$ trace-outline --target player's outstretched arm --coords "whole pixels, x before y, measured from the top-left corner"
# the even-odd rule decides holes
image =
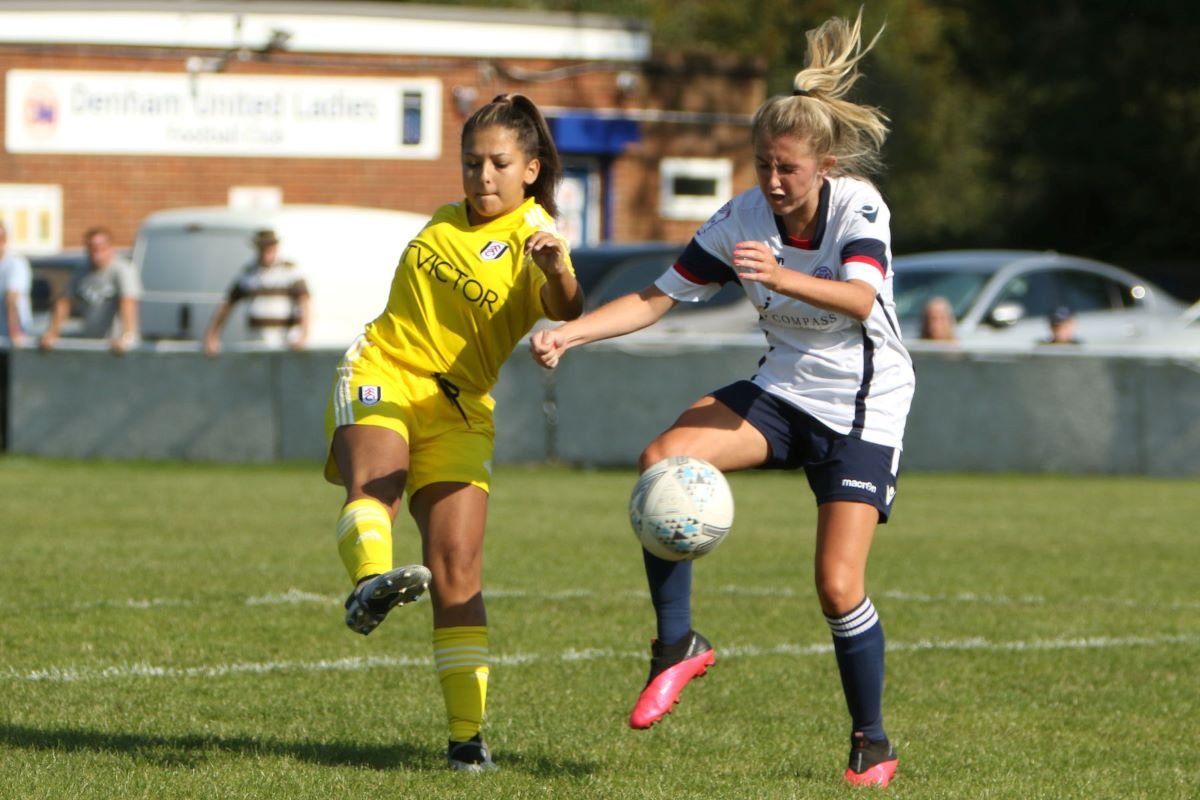
[[[538,331],[533,334],[530,345],[534,360],[545,368],[554,368],[567,349],[592,342],[620,336],[648,327],[668,312],[677,302],[653,285],[638,292],[622,296],[579,318],[557,328]]]

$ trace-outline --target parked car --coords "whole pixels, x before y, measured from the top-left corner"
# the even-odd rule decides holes
[[[1175,322],[1185,305],[1139,275],[1111,264],[1053,252],[1010,250],[961,250],[899,255],[894,260],[894,295],[902,333],[909,343],[920,338],[921,313],[927,301],[940,295],[949,301],[954,313],[959,341],[970,346],[1032,346],[1048,336],[1051,314],[1065,306],[1074,314],[1079,338],[1084,344],[1112,344],[1141,339]],[[571,254],[587,296],[585,305],[589,310],[652,283],[682,251],[683,245],[644,243],[633,245],[609,244],[575,249]],[[739,285],[731,282],[709,301],[699,304],[679,304],[652,329],[662,333],[751,333],[757,331],[758,316]]]
[[[1179,316],[1149,330],[1144,334],[1122,344],[1121,349],[1142,352],[1181,354],[1193,357],[1200,356],[1200,300],[1185,309]]]
[[[1180,317],[1180,322],[1183,327],[1195,330],[1200,331],[1200,301],[1197,301],[1186,309]]]
[[[1174,347],[1184,347],[1190,350],[1200,352],[1200,301],[1198,301],[1185,310],[1177,322],[1176,326],[1168,331],[1169,341]]]
[[[66,287],[75,272],[86,268],[87,262],[85,252],[80,248],[49,254],[28,255],[28,259],[31,265],[32,279],[30,298],[33,315],[49,313],[54,300]]]
[[[586,296],[592,294],[607,274],[633,258],[658,258],[668,266],[682,252],[684,245],[673,242],[655,241],[643,241],[641,242],[609,242],[572,247],[570,255],[576,277]]]
[[[1137,274],[1107,263],[1053,252],[1006,250],[959,250],[902,255],[895,258],[893,292],[902,332],[907,341],[919,339],[922,310],[930,298],[944,297],[953,308],[959,341],[972,345],[1022,346],[1035,344],[1048,335],[1050,317],[1057,308],[1068,307],[1076,320],[1078,338],[1085,344],[1111,344],[1134,340],[1148,334],[1183,312],[1184,304]]]
[[[672,265],[687,243],[646,242],[637,244],[606,244],[573,249],[571,254],[578,278],[585,291],[586,310],[591,310],[623,295],[637,291],[651,284]],[[755,331],[758,315],[739,284],[730,281],[713,297],[703,303],[679,303],[660,321],[652,327],[658,333],[746,333]]]

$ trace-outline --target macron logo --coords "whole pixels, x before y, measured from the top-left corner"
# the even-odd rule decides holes
[[[842,486],[849,488],[863,489],[877,494],[877,489],[876,485],[869,481],[858,480],[847,478],[842,480]]]

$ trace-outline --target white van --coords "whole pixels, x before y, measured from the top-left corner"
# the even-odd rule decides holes
[[[251,239],[256,231],[267,227],[277,232],[281,257],[294,261],[304,275],[312,298],[308,347],[343,349],[385,306],[394,269],[405,246],[428,221],[429,215],[381,209],[343,206],[287,205],[273,209],[238,209],[227,207],[202,207],[165,210],[149,215],[140,226],[132,256],[140,271],[145,291],[139,308],[143,340],[201,340],[217,305],[224,300],[236,275],[257,256]],[[245,303],[238,303],[224,326],[222,340],[228,346],[246,340]]]

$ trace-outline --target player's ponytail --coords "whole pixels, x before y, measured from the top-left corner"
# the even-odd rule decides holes
[[[518,93],[499,94],[489,103],[476,110],[464,125],[461,139],[463,143],[475,130],[491,126],[502,126],[516,132],[518,144],[525,156],[530,159],[537,158],[540,163],[539,175],[533,184],[526,188],[526,197],[533,196],[551,217],[557,217],[556,189],[562,173],[561,161],[547,122],[541,112],[530,98]]]
[[[874,46],[883,30],[882,26],[865,48],[861,42],[862,9],[853,22],[834,17],[806,34],[808,45],[804,68],[795,76],[792,95],[771,97],[756,112],[752,125],[752,140],[757,142],[760,135],[774,136],[791,135],[806,139],[815,155],[833,154],[838,160],[829,174],[865,177],[882,169],[880,151],[888,133],[888,117],[878,108],[860,105],[842,99],[860,76],[858,64]]]

